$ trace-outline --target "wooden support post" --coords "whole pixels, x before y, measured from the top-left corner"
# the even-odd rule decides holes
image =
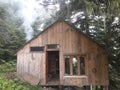
[[[104,90],[108,90],[108,86],[103,86]]]
[[[46,87],[43,87],[43,90],[46,90]]]
[[[91,86],[85,86],[85,90],[91,90]]]
[[[91,84],[90,86],[90,90],[92,90],[93,86]]]
[[[59,85],[59,90],[63,90],[63,86],[61,85]]]
[[[104,87],[102,86],[100,86],[100,90],[104,90]]]
[[[98,90],[98,86],[95,86],[95,90]]]

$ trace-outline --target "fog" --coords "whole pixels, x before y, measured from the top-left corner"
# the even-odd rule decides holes
[[[25,30],[27,37],[26,36],[27,40],[31,39],[32,31],[33,31],[31,26],[34,21],[35,21],[37,17],[40,17],[41,22],[44,22],[42,23],[47,22],[45,21],[51,17],[51,14],[55,13],[57,8],[59,8],[58,5],[50,5],[48,6],[50,7],[46,8],[40,3],[43,3],[44,0],[0,0],[0,3],[8,3],[14,7],[16,8],[17,5],[18,8],[15,14],[20,17],[22,17],[24,22],[23,23],[24,27],[25,25]],[[48,9],[49,8],[51,9]]]

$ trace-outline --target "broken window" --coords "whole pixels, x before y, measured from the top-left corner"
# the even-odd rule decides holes
[[[72,59],[72,63],[73,75],[77,75],[78,73],[78,61],[76,57],[73,57]]]

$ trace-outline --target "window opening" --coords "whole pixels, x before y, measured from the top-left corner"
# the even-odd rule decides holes
[[[78,73],[78,61],[76,57],[73,57],[72,59],[72,63],[73,75],[77,75]]]
[[[40,51],[44,51],[44,46],[40,47],[30,47],[30,51],[32,52],[36,51],[36,52]]]
[[[65,74],[70,74],[70,58],[66,57],[65,60]]]
[[[85,59],[82,55],[80,58],[80,75],[85,75]]]

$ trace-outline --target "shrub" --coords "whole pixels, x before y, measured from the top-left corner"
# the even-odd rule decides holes
[[[16,77],[16,72],[15,74],[16,70],[16,61],[14,60],[15,61],[4,62],[4,63],[0,65],[0,90],[41,90],[43,89],[39,86],[33,86],[26,82],[22,82],[21,80]]]

